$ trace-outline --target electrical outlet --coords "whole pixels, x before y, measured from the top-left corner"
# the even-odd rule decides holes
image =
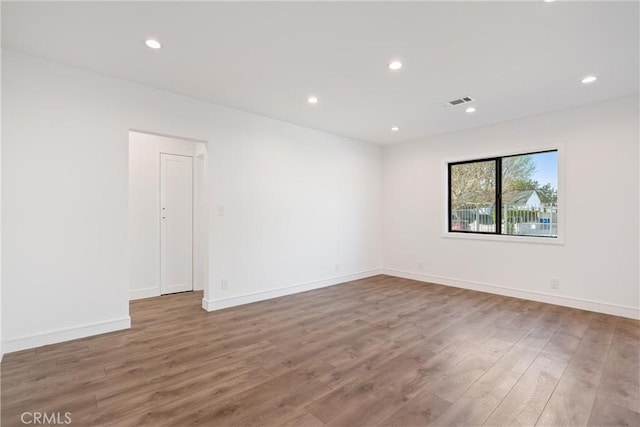
[[[560,288],[560,284],[559,279],[555,278],[551,278],[550,281],[550,285],[551,289],[558,289]]]
[[[228,281],[227,279],[223,279],[222,281],[221,279],[221,289],[225,290],[228,289]]]
[[[217,208],[217,215],[220,216],[224,216],[225,214],[225,206],[221,205],[220,204]]]
[[[424,262],[419,262],[418,267],[419,270],[424,270]]]

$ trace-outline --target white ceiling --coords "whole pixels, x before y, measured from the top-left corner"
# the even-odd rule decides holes
[[[537,2],[358,2],[352,3],[318,2],[249,3],[181,2],[2,2],[2,46],[194,97],[364,141],[386,144],[503,121],[639,92],[639,4],[635,2]],[[462,96],[476,97],[477,113],[466,114],[463,107],[442,108],[443,102]],[[143,45],[149,36],[163,42],[164,48],[155,52]],[[386,66],[393,58],[401,58],[405,67],[393,73]],[[579,79],[592,72],[600,77],[594,85],[582,85]],[[317,94],[321,102],[314,106],[306,104],[306,97]],[[400,132],[389,131],[394,124],[400,127]]]

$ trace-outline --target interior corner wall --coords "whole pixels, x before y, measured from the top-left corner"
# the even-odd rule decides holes
[[[204,143],[135,131],[130,131],[129,136],[129,258],[129,299],[139,299],[161,295],[160,275],[160,153],[166,153],[194,157],[194,181],[193,262],[193,290],[203,290],[206,278],[205,266],[209,264],[202,258],[203,242],[206,238],[206,228],[201,214],[204,209],[202,201],[204,198],[201,172],[197,155],[202,154],[206,159],[206,148]]]
[[[537,300],[637,318],[640,312],[639,259],[639,98],[635,95],[605,102],[386,147],[383,152],[383,269],[388,274]],[[562,143],[564,154],[564,192],[558,196],[564,199],[566,228],[563,245],[463,239],[443,237],[445,180],[443,165],[448,159],[479,158],[507,152],[526,152],[534,148]],[[549,289],[551,277],[560,279],[560,290]]]
[[[128,174],[128,131],[133,129],[208,141],[209,279],[205,290],[206,308],[215,309],[218,300],[222,306],[330,284],[378,273],[380,258],[381,148],[375,146],[63,65],[13,51],[2,50],[3,109],[2,182],[3,230],[2,273],[5,352],[121,329],[129,326]],[[228,289],[221,289],[221,280],[227,280]]]

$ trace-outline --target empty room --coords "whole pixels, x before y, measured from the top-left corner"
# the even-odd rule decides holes
[[[531,0],[527,1],[258,1],[40,1],[1,1],[0,418],[2,426],[368,426],[640,426],[640,1]]]

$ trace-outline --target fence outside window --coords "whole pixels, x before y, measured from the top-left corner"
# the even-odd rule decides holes
[[[511,205],[502,205],[502,215],[501,234],[506,235],[539,236],[546,237],[558,237],[558,204],[543,204],[539,206],[530,207]],[[465,206],[464,209],[452,209],[451,231],[462,231],[496,233],[495,214],[494,206]]]

